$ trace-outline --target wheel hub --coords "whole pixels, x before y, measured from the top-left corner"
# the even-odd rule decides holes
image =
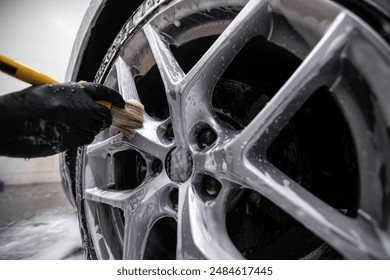
[[[191,154],[189,150],[185,148],[178,146],[171,151],[168,155],[166,162],[166,167],[167,173],[170,179],[175,182],[184,182],[188,180],[192,174],[193,162]]]

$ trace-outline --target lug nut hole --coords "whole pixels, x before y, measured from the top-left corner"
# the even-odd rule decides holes
[[[169,123],[167,127],[164,135],[168,140],[173,141],[174,139],[174,135],[172,123]]]
[[[201,191],[202,189],[203,194],[211,198],[216,198],[220,192],[222,188],[222,184],[219,181],[212,177],[208,175],[205,175],[203,179],[202,186]]]
[[[177,190],[176,188],[172,190],[169,194],[169,198],[171,205],[172,209],[175,211],[179,210],[178,209],[178,188]]]
[[[202,149],[206,148],[210,146],[216,141],[217,137],[217,136],[214,130],[206,124],[203,124],[201,128],[197,131],[196,136],[197,141],[200,148]]]
[[[163,165],[161,161],[159,159],[155,159],[152,164],[152,168],[153,172],[157,174],[157,173],[161,173],[163,169]]]

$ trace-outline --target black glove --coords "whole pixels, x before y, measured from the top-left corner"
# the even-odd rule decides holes
[[[111,125],[112,120],[110,110],[104,106],[100,105],[95,101],[101,100],[110,101],[115,107],[124,108],[125,102],[119,93],[100,84],[88,83],[66,83],[52,85],[34,86],[18,92],[8,94],[0,97],[0,155],[31,158],[50,155],[90,143],[97,133]]]

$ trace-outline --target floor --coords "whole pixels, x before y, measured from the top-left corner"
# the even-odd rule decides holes
[[[33,259],[39,260],[40,259],[48,260],[55,259],[84,259],[79,230],[76,211],[70,206],[63,192],[60,183],[44,183],[46,184],[23,185],[5,186],[0,193],[0,259],[24,260]]]

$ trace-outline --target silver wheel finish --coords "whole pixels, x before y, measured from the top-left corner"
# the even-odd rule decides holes
[[[243,189],[251,190],[266,197],[347,258],[357,259],[390,258],[389,211],[389,148],[390,98],[388,93],[390,72],[390,49],[370,27],[345,9],[329,1],[233,0],[216,1],[172,1],[168,4],[149,9],[147,14],[138,19],[136,14],[132,21],[122,31],[98,74],[97,80],[120,91],[124,97],[143,101],[136,84],[136,78],[146,75],[156,64],[164,85],[169,111],[169,118],[157,118],[145,113],[145,122],[131,141],[111,128],[102,132],[91,145],[85,147],[79,162],[79,184],[82,188],[87,225],[98,258],[145,259],[145,250],[151,230],[161,220],[171,218],[177,222],[176,259],[240,259],[244,257],[233,243],[226,228],[226,216],[233,201]],[[296,113],[320,86],[325,86],[333,92],[348,124],[355,143],[359,167],[359,205],[356,217],[349,217],[329,205],[296,182],[270,162],[267,157],[267,149]],[[212,95],[218,81],[230,64],[249,41],[259,36],[286,50],[302,60],[301,64],[261,111],[242,129],[233,129],[218,118],[212,103]],[[184,71],[172,51],[171,46],[179,47],[198,38],[220,34],[218,38],[189,71]],[[117,174],[127,164],[116,155],[129,152],[138,159],[138,175],[142,174],[135,184],[118,187]],[[376,100],[371,112],[366,113],[357,100],[359,95],[368,94],[348,82],[355,74],[368,86]],[[198,142],[199,134],[204,128],[214,136],[208,144],[201,147]],[[212,178],[210,196],[202,195],[201,188],[205,177]],[[171,123],[174,137],[166,137]],[[374,125],[370,125],[369,117],[374,118]],[[348,70],[347,62],[356,72]],[[177,201],[171,197],[176,191]]]

